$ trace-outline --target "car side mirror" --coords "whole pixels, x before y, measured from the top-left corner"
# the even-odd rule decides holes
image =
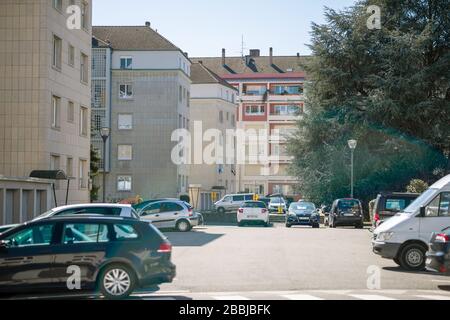
[[[426,209],[425,207],[421,207],[420,210],[419,216],[423,218],[426,216]]]

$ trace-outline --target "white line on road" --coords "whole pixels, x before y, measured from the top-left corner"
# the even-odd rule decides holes
[[[225,301],[234,300],[251,300],[243,296],[235,295],[231,295],[229,296],[214,296],[213,298],[216,300],[221,300]]]
[[[323,299],[312,295],[302,294],[294,294],[290,295],[285,295],[281,296],[283,297],[290,300],[299,300],[306,301],[321,300],[325,300]]]
[[[357,299],[364,300],[373,300],[371,301],[380,300],[396,300],[396,299],[380,295],[368,295],[362,294],[363,295],[354,294],[348,295]]]

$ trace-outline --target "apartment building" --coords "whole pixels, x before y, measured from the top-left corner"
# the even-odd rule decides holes
[[[27,179],[33,170],[63,170],[71,179],[68,202],[73,203],[89,202],[89,150],[90,142],[89,127],[91,93],[90,88],[89,64],[91,51],[91,0],[1,0],[0,5],[0,174],[14,179],[5,178],[5,183],[23,181],[20,188],[4,186],[2,199],[10,199],[10,191],[14,193],[15,202],[2,201],[1,205],[3,214],[8,216],[5,221],[16,222],[37,214],[46,209],[47,205],[36,205],[36,198],[25,196],[23,190],[27,191],[23,184],[31,181]],[[66,27],[69,16],[65,11],[69,5],[78,5],[80,14],[75,17],[81,28],[73,29]],[[66,196],[66,181],[56,182],[56,202],[64,205]],[[45,203],[54,204],[53,193],[47,202],[47,194],[42,197]],[[31,199],[28,204],[35,207],[25,209],[25,199]],[[16,215],[17,210],[29,213]],[[48,190],[47,185],[42,191]],[[12,213],[15,218],[10,220]]]
[[[269,134],[267,141],[259,145],[257,151],[251,151],[247,145],[246,150],[247,158],[252,158],[263,153],[267,155],[267,160],[263,163],[257,163],[250,161],[237,167],[237,190],[243,192],[252,192],[262,195],[281,193],[287,196],[299,197],[293,189],[298,180],[289,174],[288,168],[293,159],[286,152],[287,138],[297,130],[296,123],[304,111],[304,92],[305,74],[301,65],[307,58],[299,55],[293,56],[274,56],[271,47],[268,56],[261,56],[259,49],[251,50],[249,55],[242,57],[227,57],[224,48],[221,57],[208,58],[193,58],[193,62],[202,61],[203,65],[217,74],[238,90],[239,107],[236,116],[238,129],[259,131],[266,130]]]
[[[172,141],[172,134],[176,129],[189,127],[189,119],[190,73],[191,63],[186,54],[168,40],[151,28],[150,23],[140,26],[93,26],[94,51],[93,68],[94,72],[93,85],[93,140],[99,150],[101,141],[97,133],[101,127],[107,126],[111,129],[109,148],[103,157],[107,172],[106,193],[107,201],[117,201],[139,195],[144,198],[173,197],[188,193],[189,175],[189,165],[177,164],[171,160],[171,153],[177,142]]]
[[[191,84],[190,113],[191,117],[190,130],[192,141],[192,151],[202,153],[211,142],[203,141],[200,149],[194,144],[195,139],[202,139],[209,129],[221,134],[220,135],[218,146],[222,149],[223,159],[214,164],[208,164],[204,159],[200,164],[193,161],[190,170],[190,183],[201,186],[201,209],[207,209],[211,201],[209,201],[211,192],[222,194],[236,192],[236,168],[235,157],[230,157],[226,152],[226,146],[227,130],[235,131],[236,127],[237,101],[238,90],[229,84],[212,71],[205,67],[200,61],[191,65],[191,74],[192,86]],[[196,137],[199,133],[202,137]],[[232,142],[234,145],[235,137]],[[195,160],[192,154],[192,160]]]

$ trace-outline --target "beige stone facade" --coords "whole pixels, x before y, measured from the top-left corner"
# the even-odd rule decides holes
[[[77,30],[69,30],[66,23],[69,16],[65,10],[72,1],[66,0],[57,1],[43,0],[1,0],[0,5],[0,174],[5,176],[28,177],[32,170],[41,170],[62,169],[77,182],[72,182],[69,197],[69,203],[89,202],[89,147],[90,143],[89,126],[91,97],[90,86],[91,22],[91,1],[83,1],[83,17],[85,28]],[[56,191],[58,204],[64,204],[66,183],[58,182]],[[81,5],[80,0],[74,0],[75,5]]]

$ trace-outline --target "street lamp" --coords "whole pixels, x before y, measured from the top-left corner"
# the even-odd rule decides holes
[[[105,198],[106,200],[106,143],[109,137],[110,133],[110,128],[106,127],[104,127],[100,129],[100,134],[102,138],[103,142],[103,183],[102,187],[103,195],[103,203],[107,202],[106,201]]]
[[[357,146],[357,140],[349,140],[348,143],[348,145],[351,151],[351,198],[354,198],[354,152]]]

